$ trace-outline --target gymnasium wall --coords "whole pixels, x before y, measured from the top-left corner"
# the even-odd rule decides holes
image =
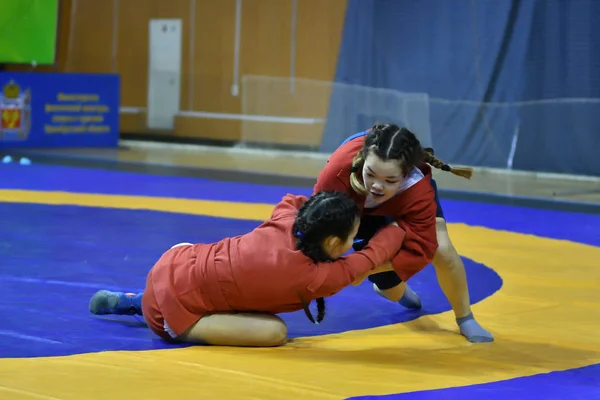
[[[336,75],[337,82],[387,89],[399,92],[422,92],[428,96],[426,103],[432,143],[438,155],[450,162],[492,167],[600,176],[600,163],[597,159],[600,139],[600,0],[479,0],[349,0]],[[331,109],[337,109],[336,103],[346,104],[348,95],[345,90],[333,93]],[[336,127],[328,125],[325,136],[336,136]]]
[[[150,134],[155,133],[197,138],[239,141],[241,134],[241,121],[232,119],[180,116],[175,117],[174,132],[154,132],[146,127],[145,107],[147,103],[149,50],[149,19],[176,18],[183,21],[181,95],[181,110],[233,114],[241,113],[241,97],[232,95],[231,91],[234,63],[234,41],[236,6],[236,0],[123,0],[119,1],[99,0],[65,0],[63,4],[63,14],[70,17],[70,21],[63,20],[61,25],[70,27],[64,60],[59,67],[66,72],[115,72],[121,75],[122,88],[121,101],[121,132]],[[288,77],[291,70],[292,0],[244,0],[242,9],[239,76],[247,74]],[[333,81],[344,20],[346,0],[302,0],[297,2],[294,72],[296,76],[325,81]],[[298,126],[281,124],[278,129],[295,130]],[[323,101],[320,112],[325,116],[328,102]]]
[[[57,60],[56,66],[36,69],[70,72],[111,72],[121,74],[121,132],[243,142],[249,137],[255,141],[313,146],[330,153],[345,137],[379,120],[403,123],[418,131],[442,158],[452,163],[512,169],[592,175],[600,175],[596,154],[600,140],[600,2],[593,0],[562,1],[558,0],[450,0],[242,0],[239,64],[239,77],[256,76],[250,101],[232,93],[237,0],[61,0]],[[172,130],[164,132],[147,129],[147,112],[150,19],[179,18],[183,20],[180,109]],[[250,121],[238,118],[241,113],[326,121],[312,124],[280,121]],[[25,66],[9,66],[9,69],[29,69]]]

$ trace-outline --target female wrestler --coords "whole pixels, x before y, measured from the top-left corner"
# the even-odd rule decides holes
[[[469,179],[473,171],[463,168],[452,168],[434,157],[432,149],[423,149],[415,135],[407,129],[391,124],[377,124],[370,129],[351,136],[332,154],[318,178],[314,191],[337,190],[349,194],[361,207],[363,216],[357,237],[365,240],[353,247],[358,250],[390,218],[396,220],[405,233],[401,249],[392,261],[394,270],[368,276],[376,292],[390,301],[398,302],[406,307],[419,309],[421,305],[420,298],[404,283],[432,261],[441,287],[453,308],[461,334],[472,342],[492,342],[494,337],[476,321],[471,310],[465,268],[449,237],[443,212],[437,194],[437,186],[431,175],[430,165]]]
[[[359,226],[360,217],[357,205],[345,193],[328,191],[315,194],[309,199],[303,196],[286,195],[275,208],[270,218],[250,233],[209,244],[179,244],[164,253],[148,274],[145,291],[140,294],[100,291],[90,299],[90,311],[95,314],[143,315],[152,331],[165,340],[216,345],[243,346],[276,346],[284,343],[287,336],[286,324],[274,314],[304,309],[310,321],[317,323],[323,319],[325,311],[324,297],[332,295],[352,283],[361,275],[392,269],[388,262],[400,248],[403,231],[395,224],[390,224],[378,231],[362,250],[341,258],[351,247]],[[318,316],[315,321],[307,305],[317,299]]]

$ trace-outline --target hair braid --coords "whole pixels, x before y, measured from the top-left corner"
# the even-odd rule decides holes
[[[423,161],[438,169],[445,171],[450,172],[455,175],[469,179],[472,177],[473,172],[472,168],[452,167],[440,160],[434,156],[434,150],[431,148],[425,148],[422,153]]]
[[[316,320],[313,316],[309,308],[309,304],[308,304],[301,299],[304,312],[307,317],[311,322],[315,324],[319,324],[324,319],[326,310],[325,301],[323,297],[320,297],[315,300],[317,305],[317,315]]]
[[[362,171],[364,164],[364,159],[363,152],[361,149],[354,158],[352,162],[351,172],[350,177],[350,184],[353,190],[357,193],[362,195],[366,195],[367,191],[364,185],[361,181],[359,177]]]
[[[343,192],[329,191],[323,191],[315,194],[299,208],[293,227],[293,235],[296,240],[296,248],[316,263],[330,261],[330,257],[323,247],[323,240],[332,235],[346,241],[360,215],[360,210],[355,202]],[[326,306],[324,298],[317,298],[317,316],[315,321],[309,308],[310,302],[306,302],[299,296],[305,313],[311,322],[318,324],[324,319]]]

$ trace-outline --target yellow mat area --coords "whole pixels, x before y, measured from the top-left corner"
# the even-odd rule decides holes
[[[498,272],[504,281],[500,291],[473,307],[478,319],[495,334],[496,343],[475,345],[468,343],[459,334],[451,312],[423,317],[408,323],[318,337],[296,339],[284,347],[275,349],[251,349],[196,347],[168,350],[129,352],[112,352],[32,359],[0,359],[0,399],[71,399],[75,400],[114,399],[340,399],[354,396],[396,393],[475,384],[600,363],[600,266],[600,248],[570,242],[458,224],[449,224],[451,235],[461,254]],[[0,190],[0,200],[50,204],[71,204],[123,208],[137,208],[259,220],[267,218],[272,206],[260,205],[122,196]]]

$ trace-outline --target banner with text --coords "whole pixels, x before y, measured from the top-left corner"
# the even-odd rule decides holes
[[[119,129],[120,76],[112,74],[29,73],[0,73],[0,148],[49,147],[116,147],[118,143]]]

